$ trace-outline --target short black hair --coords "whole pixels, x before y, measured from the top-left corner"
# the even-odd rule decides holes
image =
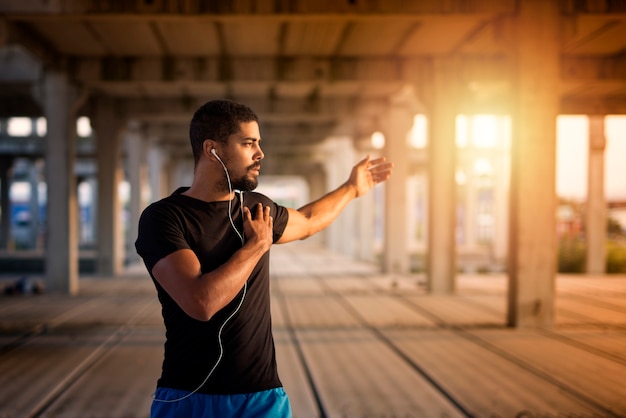
[[[200,107],[194,114],[190,124],[189,136],[195,163],[199,161],[202,151],[204,141],[210,139],[221,142],[226,143],[229,137],[235,133],[239,132],[241,123],[254,121],[258,123],[258,116],[249,107],[231,100],[222,99],[209,101]]]

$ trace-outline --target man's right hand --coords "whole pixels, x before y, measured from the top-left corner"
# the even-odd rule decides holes
[[[273,242],[273,218],[270,214],[270,207],[266,206],[264,209],[261,203],[252,208],[255,212],[253,220],[251,210],[247,207],[243,207],[244,215],[244,233],[246,238],[246,242],[261,245],[261,249],[263,253],[269,250]]]

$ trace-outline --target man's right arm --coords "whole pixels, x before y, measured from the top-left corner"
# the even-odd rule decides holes
[[[268,251],[272,243],[272,231],[273,221],[269,211],[269,207],[263,208],[260,203],[256,209],[257,213],[253,221],[249,209],[244,208],[244,232],[247,240],[242,247],[228,260],[215,270],[202,274],[200,262],[194,252],[189,249],[178,250],[168,255],[157,262],[152,269],[152,274],[158,282],[188,316],[201,321],[208,321],[217,312],[230,303],[239,292],[262,256]]]

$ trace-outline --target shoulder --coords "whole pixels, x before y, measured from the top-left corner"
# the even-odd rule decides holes
[[[276,202],[270,198],[263,194],[256,192],[244,192],[242,196],[242,201],[243,205],[251,209],[256,204],[260,203],[264,206],[270,206],[273,216],[282,215],[283,213],[287,213],[287,208]]]
[[[268,197],[260,193],[251,191],[243,193],[242,200],[243,198],[243,205],[251,209],[256,204],[260,203],[264,206],[270,206],[270,213],[274,219],[275,242],[279,239],[285,228],[289,219],[289,212],[287,208]]]
[[[171,196],[167,197],[157,201],[150,204],[143,210],[142,214],[142,218],[156,216],[174,212],[177,210],[177,203],[173,200]]]
[[[170,213],[178,211],[186,205],[181,201],[185,198],[181,193],[189,188],[187,187],[180,187],[174,192],[172,194],[154,202],[149,205],[143,210],[142,214],[146,214],[148,215],[153,214],[166,213]]]
[[[151,269],[158,260],[178,249],[182,249],[189,248],[186,242],[186,231],[188,228],[188,222],[183,207],[177,202],[175,197],[170,196],[153,203],[146,207],[142,213],[138,222],[137,235],[135,246],[138,254],[143,257],[147,265]]]
[[[250,203],[251,204],[261,203],[265,205],[276,205],[278,204],[268,197],[262,194],[257,192],[250,191],[248,192],[242,193],[242,198],[247,207]]]
[[[148,205],[142,212],[139,219],[139,227],[145,230],[166,224],[172,224],[179,227],[185,224],[189,214],[193,208],[187,207],[184,203],[180,201],[180,196],[175,195],[171,195]]]

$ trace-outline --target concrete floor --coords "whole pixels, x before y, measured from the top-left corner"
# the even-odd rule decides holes
[[[456,296],[430,296],[423,290],[423,277],[382,275],[373,267],[301,242],[272,248],[272,305],[279,371],[297,417],[626,417],[626,276],[562,276],[557,277],[556,326],[552,329],[511,329],[504,326],[506,303],[506,277],[499,275],[459,275]],[[73,297],[52,294],[0,296],[0,417],[148,417],[153,389],[160,370],[164,334],[155,290],[142,266],[132,266],[122,278],[81,277],[79,296]]]

